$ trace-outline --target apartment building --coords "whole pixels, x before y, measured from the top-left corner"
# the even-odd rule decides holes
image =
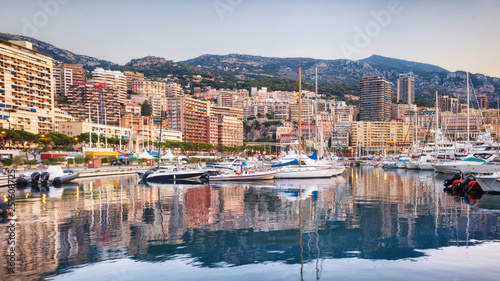
[[[54,130],[55,132],[59,132],[60,126],[61,123],[66,122],[75,122],[75,118],[71,115],[66,112],[63,111],[57,107],[55,107],[54,110]]]
[[[462,108],[459,100],[450,96],[446,96],[442,95],[438,97],[438,103],[439,111],[442,112],[449,112],[458,113],[462,112]]]
[[[166,118],[166,125],[168,129],[173,130],[182,131],[184,140],[186,142],[201,143],[209,143],[208,132],[208,119],[209,105],[207,102],[185,97],[168,97],[167,99],[165,112]]]
[[[213,106],[215,107],[210,107],[210,117],[217,117],[218,127],[218,131],[217,135],[218,141],[218,145],[229,146],[243,146],[243,110],[241,109],[226,107],[217,107]]]
[[[408,74],[400,74],[398,79],[397,82],[397,101],[401,100],[406,103],[410,105],[414,104],[415,98],[415,79],[411,73],[406,73]]]
[[[57,132],[64,134],[68,136],[73,137],[77,136],[83,133],[90,133],[94,135],[100,134],[101,137],[116,138],[124,138],[129,139],[132,130],[128,127],[123,127],[111,125],[106,125],[95,123],[89,123],[87,119],[87,121],[80,121],[72,122],[70,121],[66,122],[62,122],[59,124],[59,128]]]
[[[400,119],[404,119],[406,117],[412,116],[416,114],[417,110],[417,106],[414,104],[394,104],[392,108],[392,118]]]
[[[137,103],[125,102],[122,106],[122,115],[127,115],[131,114],[137,116],[139,116],[141,113],[141,106],[138,104]]]
[[[81,65],[68,64],[64,63],[66,64],[56,65],[53,67],[55,88],[55,96],[66,96],[67,92],[68,92],[70,87],[75,84],[82,84],[86,83],[86,73]]]
[[[123,74],[125,75],[127,91],[132,91],[132,82],[136,80],[144,80],[144,74],[139,72],[133,71],[124,71]]]
[[[217,98],[217,106],[222,107],[233,107],[233,100],[234,94],[231,92],[225,91],[221,91]]]
[[[89,84],[79,84],[71,87],[67,95],[68,104],[57,104],[60,109],[69,113],[76,118],[76,120],[81,121],[89,118],[89,110],[90,112],[91,119],[102,124],[117,125],[119,120],[121,106],[118,102],[120,92],[110,87],[100,87],[99,85]]]
[[[384,122],[389,121],[391,114],[391,108],[393,91],[392,88],[393,84],[385,80],[384,78],[376,76],[369,77],[364,77],[360,82],[360,93],[361,93],[359,110],[360,114],[359,119],[361,121],[375,121]]]
[[[488,98],[487,96],[483,94],[484,95],[478,95],[477,98],[478,105],[479,109],[489,109],[489,103]]]
[[[302,122],[310,122],[314,121],[314,109],[313,100],[302,99],[301,106],[301,111],[300,118]],[[297,103],[295,104],[291,104],[290,107],[290,120],[298,122],[299,120],[299,104]]]
[[[184,93],[184,92],[181,85],[177,83],[173,82],[171,82],[166,85],[166,96],[169,97],[179,97],[183,95]]]
[[[3,128],[8,128],[27,131],[33,133],[48,133],[54,131],[54,94],[53,71],[53,62],[52,58],[42,53],[33,50],[31,43],[23,41],[8,41],[0,40],[0,125]]]
[[[456,114],[451,112],[446,112],[440,113],[440,119],[441,129],[447,138],[454,139],[458,139],[467,140],[467,123],[469,123],[469,136],[472,138],[477,138],[478,135],[481,134],[482,124],[482,116],[480,112],[476,110],[471,109],[469,117],[467,117],[467,113],[460,113]]]
[[[88,83],[95,84],[107,85],[111,88],[117,93],[118,99],[113,102],[123,103],[127,98],[127,79],[123,72],[117,71],[104,70],[103,68],[96,68],[92,73],[92,79]]]
[[[131,82],[131,91],[136,94],[140,97],[145,97],[149,102],[152,108],[152,115],[156,117],[161,116],[161,109],[166,103],[166,84],[163,82],[154,81],[146,80],[135,80]]]
[[[413,141],[414,134],[413,125],[412,123],[400,122],[393,121],[389,122],[370,122],[360,121],[351,123],[351,146],[355,149],[361,149],[365,151],[372,151],[384,154],[392,150],[400,151],[411,146]]]

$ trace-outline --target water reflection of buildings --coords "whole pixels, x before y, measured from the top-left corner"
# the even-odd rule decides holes
[[[271,260],[298,262],[298,226],[306,235],[304,258],[309,259],[320,257],[347,257],[386,258],[415,257],[422,254],[416,249],[434,248],[455,243],[471,243],[467,238],[484,239],[498,238],[498,220],[472,210],[470,206],[441,192],[439,184],[434,182],[434,177],[423,173],[412,174],[363,168],[349,169],[346,176],[331,181],[301,182],[280,182],[263,185],[244,184],[143,186],[137,185],[135,177],[103,178],[81,184],[78,188],[66,189],[60,198],[34,198],[32,193],[20,191],[18,215],[18,244],[19,270],[26,279],[60,273],[69,267],[86,263],[131,256],[145,260],[165,260],[180,254],[186,254],[197,258],[201,264],[213,266],[222,261],[232,264],[243,264]],[[283,192],[298,193],[300,197],[288,198]],[[281,255],[269,253],[277,250]]]

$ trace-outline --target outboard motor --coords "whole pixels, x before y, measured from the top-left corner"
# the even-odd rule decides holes
[[[474,181],[475,181],[475,178],[471,175],[467,175],[469,176],[466,176],[462,182],[457,186],[457,189],[462,190],[468,189],[468,186],[469,182]]]
[[[444,180],[444,184],[445,188],[449,188],[453,183],[456,180],[461,180],[463,177],[463,175],[461,171],[455,173],[452,178],[449,178]]]
[[[148,176],[152,173],[152,170],[149,170],[147,171],[141,175],[141,179],[144,180],[146,180]]]
[[[49,180],[50,175],[51,174],[47,172],[43,172],[40,177],[40,179],[42,186],[45,185],[47,185]]]
[[[39,172],[35,172],[31,174],[30,180],[32,184],[37,184],[40,178],[40,174]]]

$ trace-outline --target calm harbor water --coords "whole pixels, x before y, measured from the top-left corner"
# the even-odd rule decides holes
[[[106,177],[83,181],[67,186],[43,192],[26,189],[17,191],[16,227],[16,275],[1,273],[0,280],[217,280],[370,280],[498,280],[500,269],[497,264],[500,259],[500,195],[484,195],[480,198],[455,197],[442,191],[442,181],[446,176],[432,173],[362,167],[348,169],[344,175],[333,179],[309,180],[279,180],[255,183],[190,184],[140,185],[136,176]],[[3,246],[0,261],[5,264],[7,249]]]

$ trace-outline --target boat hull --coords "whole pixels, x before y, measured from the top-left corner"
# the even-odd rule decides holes
[[[484,163],[472,165],[466,164],[454,164],[444,163],[442,164],[435,164],[434,169],[438,172],[448,174],[453,174],[457,172],[470,173],[478,173],[478,170],[480,170]]]
[[[406,169],[411,170],[418,170],[420,169],[417,163],[411,162],[406,162]]]
[[[158,183],[171,181],[182,180],[198,180],[205,172],[203,171],[199,171],[201,172],[184,172],[165,173],[151,174],[147,176],[144,180],[150,182],[158,182]]]
[[[495,192],[500,193],[500,178],[496,176],[498,176],[498,174],[494,174],[494,175],[481,176],[477,176],[476,179],[480,186],[484,192]]]
[[[419,169],[422,170],[434,170],[434,168],[432,164],[428,163],[420,163],[422,164],[418,164]]]

